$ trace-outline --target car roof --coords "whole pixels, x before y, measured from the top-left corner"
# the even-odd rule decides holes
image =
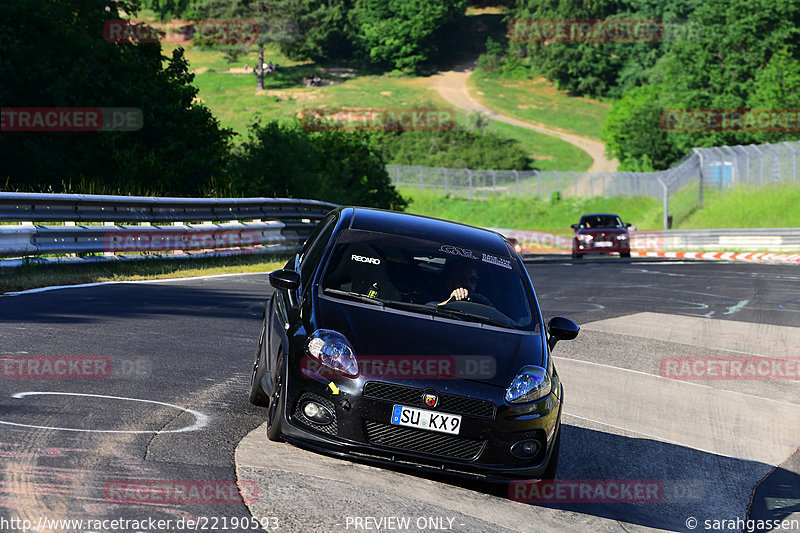
[[[419,215],[370,208],[356,207],[341,208],[344,219],[349,217],[348,228],[425,239],[443,244],[477,249],[505,256],[509,254],[507,242],[504,237],[493,231],[463,224]]]

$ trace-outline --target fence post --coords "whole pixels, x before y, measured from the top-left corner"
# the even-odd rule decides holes
[[[468,173],[469,194],[469,199],[472,200],[473,198],[472,174],[470,169],[466,169],[467,175]]]
[[[420,183],[420,189],[423,190],[424,190],[423,170],[422,167],[423,166],[418,166],[419,171]]]
[[[589,173],[589,177],[590,193],[589,198],[590,196],[590,198],[594,196],[593,191],[593,174]]]
[[[553,171],[553,172],[556,176],[556,190],[560,192],[560,175],[557,171]]]
[[[661,178],[657,176],[656,179],[661,185],[663,189],[663,230],[668,230],[668,216],[669,200],[668,196],[669,194],[667,186]]]
[[[789,142],[784,142],[783,144],[789,149],[792,154],[792,171],[793,181],[797,181],[796,164],[796,152],[795,150]]]
[[[750,144],[756,151],[758,153],[760,166],[759,171],[759,187],[763,187],[763,162],[764,158],[762,150],[758,148],[758,146],[754,144]]]
[[[541,198],[541,174],[543,174],[539,171],[536,171],[537,183],[537,196],[540,200]]]
[[[449,195],[448,176],[448,169],[447,167],[443,167],[444,180],[445,186],[445,191],[447,197]]]
[[[703,190],[704,172],[704,160],[702,151],[697,148],[693,148],[693,152],[698,156],[699,160],[699,206],[702,207],[703,205],[703,196],[704,188]]]
[[[515,176],[515,186],[516,190],[515,195],[516,198],[519,198],[519,172],[515,169],[513,172]]]
[[[578,197],[578,187],[579,175],[578,173],[574,173],[574,196]]]
[[[496,195],[496,170],[494,169],[491,170],[492,174],[492,189],[493,195]]]
[[[395,165],[396,183],[396,187],[400,187],[400,169],[399,165]]]

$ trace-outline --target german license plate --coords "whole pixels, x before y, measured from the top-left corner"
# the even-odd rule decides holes
[[[599,241],[595,242],[595,244],[596,247],[609,247],[613,246],[613,242],[607,241]]]
[[[461,416],[420,409],[399,405],[394,405],[391,420],[391,424],[451,434],[458,434],[460,430]]]

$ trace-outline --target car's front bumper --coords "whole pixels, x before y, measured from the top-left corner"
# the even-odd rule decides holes
[[[597,242],[592,241],[587,243],[581,241],[573,240],[573,245],[572,247],[573,253],[586,254],[590,254],[594,253],[598,254],[619,253],[630,253],[630,245],[629,240],[619,241],[598,241],[601,242],[610,242],[611,246],[597,246]]]
[[[559,383],[558,395],[552,393],[540,401],[525,405],[511,406],[503,401],[504,390],[480,383],[452,380],[428,380],[424,383],[394,382],[343,379],[336,381],[337,394],[325,383],[302,376],[289,376],[282,429],[286,440],[312,449],[358,460],[493,481],[507,481],[540,478],[547,467],[558,431],[563,392]],[[427,409],[421,402],[423,391],[439,393],[442,403],[441,407],[433,410],[461,415],[461,430],[457,436],[427,430],[391,425],[390,421],[393,405],[399,405]],[[310,398],[319,399],[335,412],[335,423],[324,427],[317,426],[304,417],[298,406]],[[512,444],[531,437],[540,442],[541,451],[532,459],[519,459],[510,454]]]

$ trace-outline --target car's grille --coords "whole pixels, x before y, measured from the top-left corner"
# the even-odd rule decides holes
[[[485,441],[461,438],[456,436],[428,431],[402,427],[370,421],[365,421],[366,438],[372,444],[450,458],[468,460],[476,458],[482,451]]]
[[[364,396],[403,404],[408,406],[426,408],[423,402],[423,389],[372,381],[365,383]],[[439,403],[437,410],[488,418],[495,418],[495,405],[489,401],[449,394],[439,394]]]

